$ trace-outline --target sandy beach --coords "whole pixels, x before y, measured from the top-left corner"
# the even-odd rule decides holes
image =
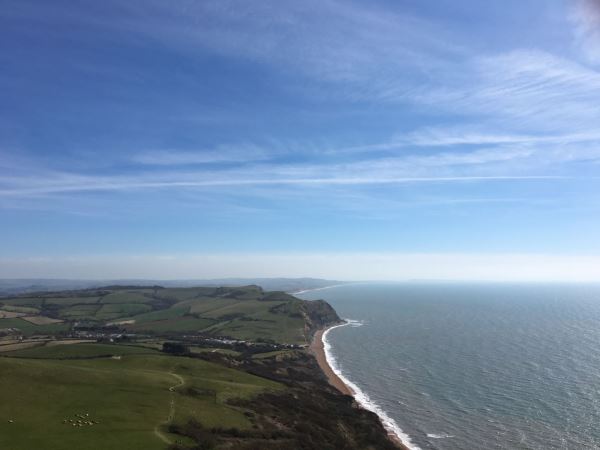
[[[327,377],[330,384],[343,394],[347,395],[354,396],[353,392],[332,369],[327,360],[325,352],[325,348],[323,340],[323,335],[326,329],[324,329],[316,332],[312,342],[310,348],[316,359],[321,369]],[[401,450],[410,450],[394,433],[388,432],[388,436]]]
[[[325,330],[318,330],[315,335],[312,343],[310,347],[317,360],[320,367],[327,377],[330,384],[333,386],[343,394],[352,396],[353,392],[345,384],[335,373],[328,363],[325,353],[324,344],[322,337]]]

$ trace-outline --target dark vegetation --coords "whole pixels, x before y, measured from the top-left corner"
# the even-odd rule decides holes
[[[242,357],[233,357],[217,354],[205,354],[198,357],[229,366],[285,385],[288,389],[259,394],[251,399],[230,399],[229,404],[242,410],[253,426],[249,429],[242,430],[235,428],[207,427],[193,418],[183,425],[171,426],[170,432],[192,440],[194,444],[173,444],[170,450],[227,449],[254,450],[275,450],[304,449],[309,450],[370,449],[375,450],[398,449],[389,439],[377,416],[365,410],[358,408],[352,397],[343,395],[329,385],[313,357],[304,351],[295,351],[285,358],[269,358],[259,361]]]
[[[162,351],[166,353],[182,356],[185,355],[189,355],[190,351],[189,346],[181,343],[171,342],[164,342],[162,346]]]

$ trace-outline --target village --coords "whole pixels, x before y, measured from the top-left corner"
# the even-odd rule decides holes
[[[254,354],[285,350],[296,350],[306,348],[306,344],[287,344],[233,339],[228,337],[209,336],[198,334],[176,335],[158,337],[146,334],[130,333],[113,326],[92,326],[88,324],[81,324],[75,323],[72,331],[63,335],[42,335],[24,336],[19,329],[12,328],[0,330],[0,354],[21,349],[46,345],[64,345],[82,343],[103,343],[151,346],[162,348],[164,342],[176,342],[189,346],[233,350],[241,353]]]

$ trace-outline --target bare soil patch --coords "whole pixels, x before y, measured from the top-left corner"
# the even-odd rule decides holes
[[[0,319],[7,319],[21,317],[25,315],[24,313],[14,312],[12,311],[0,310]]]
[[[26,321],[35,325],[46,325],[58,323],[62,323],[63,321],[64,320],[55,319],[43,316],[25,316],[21,318]]]

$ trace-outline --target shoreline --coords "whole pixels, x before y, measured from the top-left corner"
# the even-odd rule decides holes
[[[333,370],[329,364],[326,356],[323,338],[325,331],[334,327],[328,327],[330,328],[322,329],[317,331],[310,346],[312,352],[317,360],[319,366],[326,376],[330,384],[343,394],[345,395],[354,396],[354,393]]]
[[[370,408],[366,406],[364,400],[357,398],[359,393],[364,398],[363,392],[358,392],[349,385],[352,383],[347,382],[340,377],[333,368],[327,357],[326,344],[326,336],[329,331],[335,328],[348,325],[350,323],[346,322],[345,323],[331,326],[317,331],[314,336],[309,348],[317,360],[319,366],[327,378],[330,384],[340,392],[345,395],[351,395],[360,406],[360,407],[375,413],[384,427],[388,434],[388,438],[392,441],[402,450],[418,450],[418,447],[407,445],[403,440],[400,433],[388,422],[392,421],[387,416],[382,418],[382,414],[374,408]],[[409,440],[407,435],[404,439]]]
[[[299,295],[310,292],[324,290],[342,286],[344,286],[351,283],[343,283],[345,284],[341,284],[331,285],[315,288],[302,289],[298,291],[290,292],[290,295]]]

